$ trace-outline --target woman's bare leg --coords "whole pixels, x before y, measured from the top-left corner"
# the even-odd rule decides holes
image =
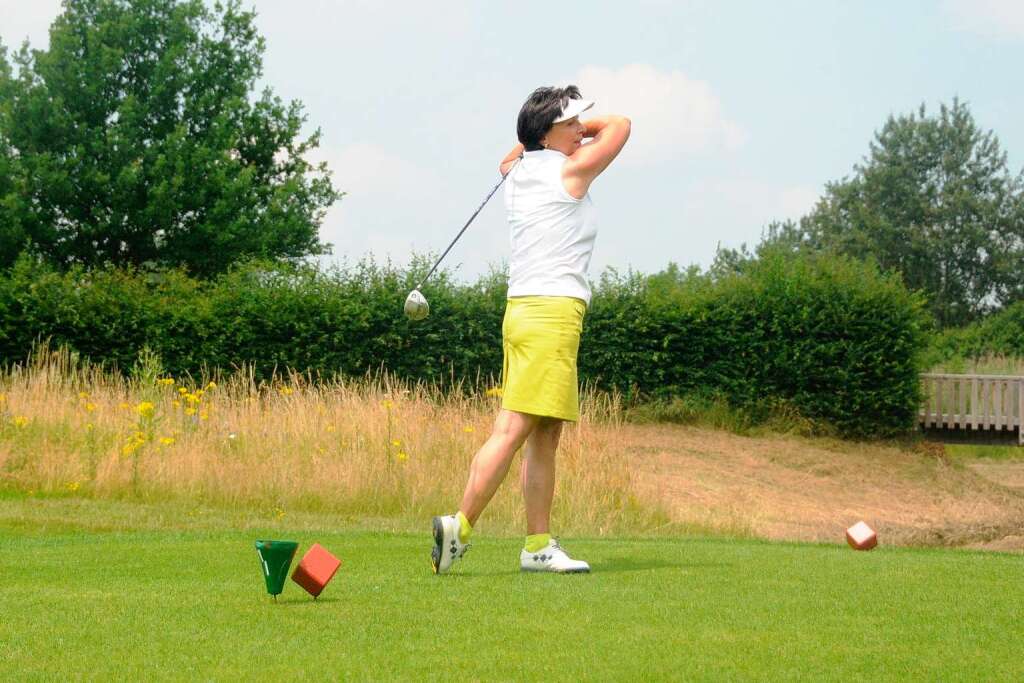
[[[549,533],[550,518],[555,482],[555,456],[561,433],[563,421],[552,418],[540,418],[539,422],[529,435],[521,465],[521,482],[525,502],[527,521],[527,535]]]
[[[496,419],[491,435],[474,456],[460,509],[470,523],[474,525],[506,476],[515,453],[527,439],[541,418],[535,416],[501,409]]]

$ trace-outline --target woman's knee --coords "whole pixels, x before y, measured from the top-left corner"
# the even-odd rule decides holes
[[[536,417],[510,411],[502,411],[496,419],[492,432],[491,438],[496,439],[513,448],[519,448],[535,430],[537,423]]]
[[[562,428],[563,421],[551,418],[542,418],[529,436],[536,447],[545,452],[549,453],[553,456],[559,442]]]

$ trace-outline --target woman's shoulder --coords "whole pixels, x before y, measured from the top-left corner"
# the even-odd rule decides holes
[[[513,169],[509,177],[511,187],[518,190],[531,190],[543,196],[547,197],[547,201],[560,202],[568,201],[577,202],[582,200],[571,195],[565,183],[563,171],[568,160],[566,156],[560,153],[524,158],[519,168]]]

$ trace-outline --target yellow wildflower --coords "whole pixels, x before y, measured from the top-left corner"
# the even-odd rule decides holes
[[[327,425],[325,429],[328,433],[332,433],[336,431],[336,428],[332,425]]]
[[[78,396],[82,399],[86,399],[90,398],[88,393],[83,391],[84,392],[79,392]]]
[[[178,393],[182,395],[184,395],[188,393],[188,389],[187,388],[183,386],[179,386],[178,389]]]
[[[2,393],[0,393],[0,403],[2,403],[6,401],[6,394]]]
[[[178,408],[181,406],[181,402],[179,400],[176,400],[172,401],[172,406],[176,408]]]
[[[119,408],[123,409],[127,409],[131,407],[130,406],[127,402],[122,402],[119,404]]]
[[[208,412],[206,411],[200,411],[199,416],[200,420],[207,420],[208,418]]]
[[[157,383],[163,385],[168,386],[176,384],[174,378],[163,378],[157,380]]]
[[[163,437],[159,440],[161,445],[168,446],[175,444],[175,438],[171,437]]]
[[[290,395],[294,393],[293,389],[289,387],[282,387],[279,389],[279,393],[284,396],[286,396]]]
[[[390,400],[384,400],[381,404],[384,408],[389,410],[393,408],[394,407],[394,403]]]
[[[185,409],[185,411],[184,411],[186,415],[191,416],[196,414],[196,409],[191,407]]]
[[[408,455],[404,452],[398,452],[397,455],[397,459],[400,461],[405,461],[408,457]]]
[[[17,427],[25,427],[28,423],[28,418],[24,416],[15,416],[13,419],[13,424]]]
[[[472,433],[475,431],[474,427],[470,426],[464,426],[463,428],[463,432],[468,433]]]
[[[93,430],[94,428],[94,424],[90,423],[87,423],[85,427],[86,431],[88,432]]]
[[[155,409],[155,407],[153,403],[145,401],[138,404],[135,409],[138,414],[143,417],[148,417],[152,415]]]
[[[400,440],[393,440],[392,443],[392,445],[397,447],[401,445],[401,444]]]
[[[131,440],[122,448],[122,454],[126,457],[131,455],[146,443],[146,436],[141,432],[136,432],[131,436]]]
[[[96,407],[95,403],[89,402],[85,403],[85,409],[87,412],[91,412],[95,411]]]
[[[202,397],[205,393],[203,389],[197,389],[194,393],[194,395],[198,398]]]
[[[80,482],[75,481],[73,482],[67,482],[66,487],[69,492],[73,492],[77,491],[80,487]]]
[[[187,394],[183,396],[189,404],[196,404],[200,402],[200,397],[196,394]]]
[[[206,388],[208,389],[208,390],[217,388],[217,384],[215,382],[211,381],[212,382],[209,382]]]
[[[494,397],[500,397],[503,395],[503,391],[501,387],[494,387],[489,389],[485,392],[487,396]]]

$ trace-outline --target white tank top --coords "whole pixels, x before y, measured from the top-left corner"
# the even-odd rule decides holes
[[[586,277],[597,233],[594,208],[589,193],[582,199],[573,198],[565,188],[562,179],[562,169],[568,157],[559,151],[546,150],[526,151],[522,160],[514,167],[505,183],[505,203],[511,235],[511,251],[508,296],[567,296],[581,299],[589,305],[592,292]]]

